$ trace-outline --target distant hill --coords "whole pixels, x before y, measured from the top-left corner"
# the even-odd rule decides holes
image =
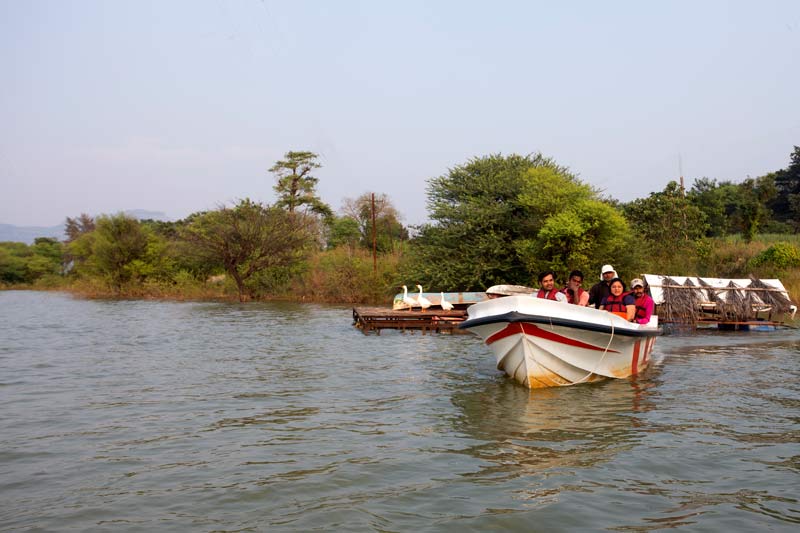
[[[136,218],[139,220],[146,220],[150,219],[153,220],[168,221],[172,220],[164,213],[159,211],[152,211],[140,209],[136,209],[132,210],[126,210],[125,214]]]
[[[29,226],[16,226],[8,224],[0,224],[0,242],[22,242],[28,244],[32,244],[37,237],[46,237],[55,238],[62,241],[65,238],[64,229],[64,224],[49,227]]]
[[[62,240],[66,237],[64,231],[66,225],[62,224],[55,226],[46,227],[34,226],[18,226],[0,223],[0,242],[21,242],[27,244],[33,244],[34,240],[39,237],[47,237]],[[168,221],[170,220],[164,212],[137,209],[124,211],[128,215],[134,217],[140,220],[150,219]]]

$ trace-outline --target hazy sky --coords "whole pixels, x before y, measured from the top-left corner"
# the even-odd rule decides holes
[[[543,152],[610,196],[627,201],[661,189],[682,170],[688,187],[698,176],[737,181],[787,167],[793,146],[800,144],[800,1],[456,1],[413,1],[131,0],[0,0],[0,224],[54,225],[83,212],[93,215],[136,209],[163,211],[173,219],[245,198],[274,202],[274,177],[266,170],[288,150],[311,150],[320,154],[318,193],[337,211],[343,200],[369,192],[386,193],[411,225],[427,220],[426,181],[478,155]]]

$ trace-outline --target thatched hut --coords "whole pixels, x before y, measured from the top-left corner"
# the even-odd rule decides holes
[[[687,277],[646,274],[642,276],[656,305],[656,311],[661,322],[694,326],[706,323],[738,325],[765,324],[776,324],[784,315],[789,314],[793,317],[798,307],[792,303],[784,286],[778,279],[732,279]]]

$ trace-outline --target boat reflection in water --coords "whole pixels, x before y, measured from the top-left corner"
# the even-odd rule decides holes
[[[459,432],[481,442],[462,449],[461,452],[485,461],[485,466],[478,471],[467,475],[472,476],[506,479],[536,474],[540,475],[555,469],[592,467],[610,460],[617,454],[635,447],[643,435],[637,429],[642,423],[638,415],[654,408],[649,396],[656,383],[650,379],[643,379],[657,371],[651,369],[638,379],[612,380],[582,387],[567,387],[532,389],[523,388],[511,382],[493,382],[481,390],[453,396],[453,402],[464,414],[456,423]]]

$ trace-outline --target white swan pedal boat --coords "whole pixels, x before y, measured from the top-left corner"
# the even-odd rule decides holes
[[[497,368],[529,388],[560,386],[597,381],[609,378],[626,378],[638,374],[648,366],[655,339],[661,333],[655,315],[647,325],[632,323],[610,312],[527,296],[506,296],[470,305],[467,319],[458,326],[482,337],[497,358]]]

